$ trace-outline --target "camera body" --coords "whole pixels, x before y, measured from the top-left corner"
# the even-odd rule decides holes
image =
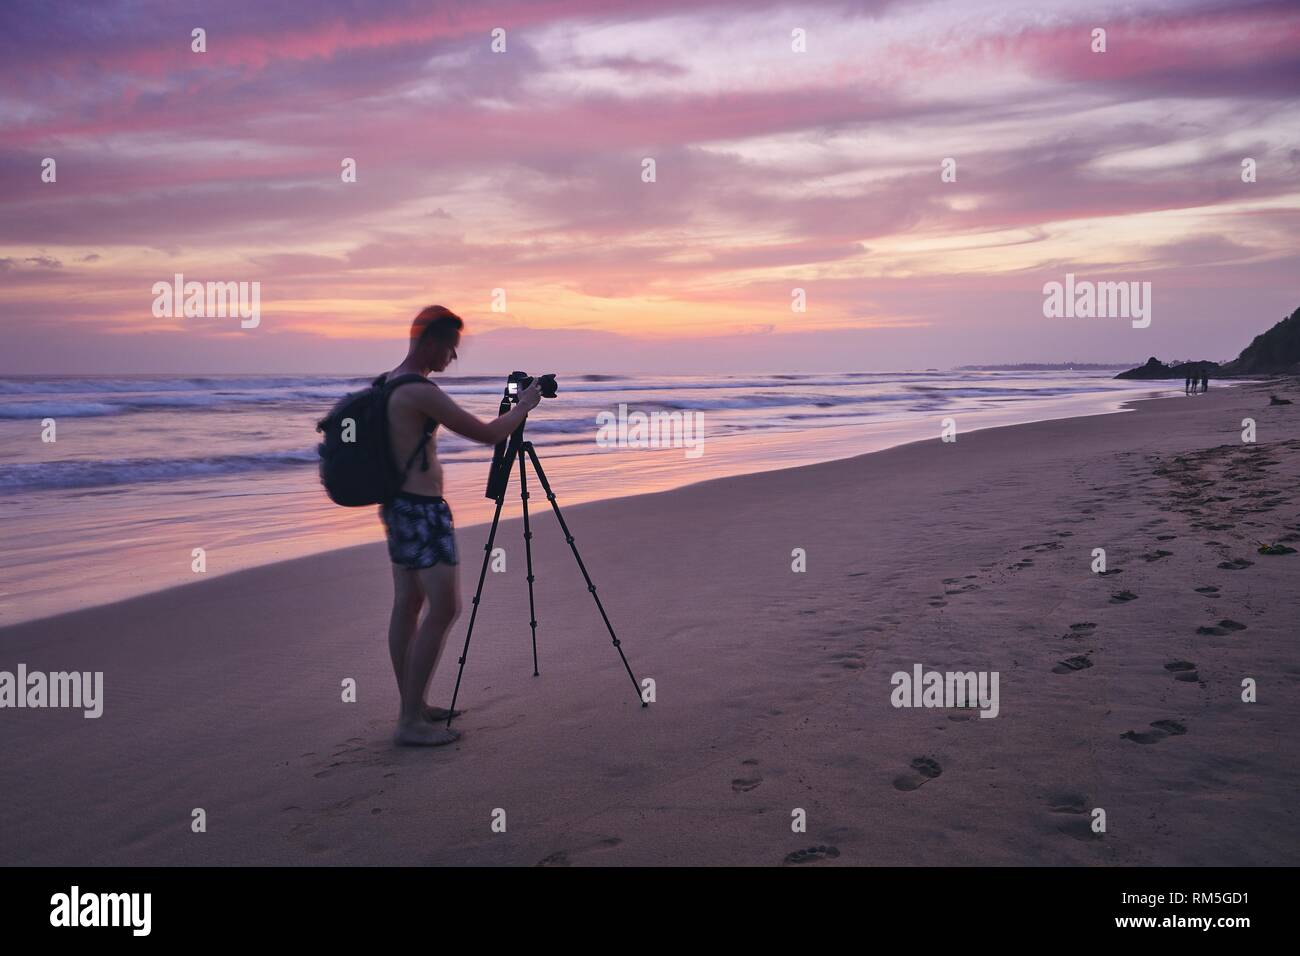
[[[535,380],[537,381],[543,398],[552,398],[556,397],[558,386],[555,373],[549,373],[539,376],[535,379],[523,371],[513,371],[507,379],[503,400],[513,404],[518,402],[520,392],[530,387]]]

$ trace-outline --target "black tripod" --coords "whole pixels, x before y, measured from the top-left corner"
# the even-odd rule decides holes
[[[450,727],[456,703],[500,517],[514,463],[518,459],[525,542],[534,670],[534,676],[539,676],[536,635],[536,620],[533,588],[534,578],[531,551],[532,533],[530,529],[525,454],[532,465],[557,518],[611,638],[612,642],[633,684],[636,695],[643,707],[649,706],[641,697],[641,690],[583,561],[565,521],[532,443],[522,440],[526,419],[510,437],[505,451],[499,462],[495,461],[488,485],[489,495],[497,502],[477,586],[464,645],[459,661],[459,670],[447,721]]]

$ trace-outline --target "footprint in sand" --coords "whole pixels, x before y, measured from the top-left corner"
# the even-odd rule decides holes
[[[757,788],[761,783],[763,778],[756,774],[751,777],[736,778],[732,780],[731,785],[734,792],[748,792]],[[749,758],[742,761],[742,765],[752,767],[758,765],[758,760],[754,758]]]
[[[1182,660],[1167,662],[1163,667],[1169,671],[1175,680],[1185,682],[1199,682],[1199,675],[1193,662]]]
[[[573,861],[570,855],[571,852],[580,856],[587,852],[613,849],[623,843],[620,837],[606,837],[572,851],[562,850],[551,853],[534,865],[540,867],[567,867],[573,865]]]
[[[1092,831],[1089,809],[1090,801],[1087,794],[1074,791],[1062,791],[1049,795],[1048,803],[1050,812],[1055,815],[1064,815],[1054,818],[1052,822],[1058,831],[1077,840],[1092,840],[1100,838],[1101,834]]]
[[[790,853],[785,857],[783,863],[791,865],[799,865],[829,859],[839,858],[840,852],[836,847],[827,845],[818,845]]]
[[[1052,673],[1063,674],[1067,674],[1093,667],[1093,662],[1086,656],[1080,655],[1068,658],[1060,662],[1052,668]]]
[[[1114,604],[1122,604],[1137,599],[1137,595],[1130,591],[1127,590],[1119,592],[1113,593],[1109,603]]]
[[[1253,562],[1240,558],[1234,558],[1229,561],[1225,561],[1218,564],[1217,567],[1224,570],[1239,570],[1253,565]]]
[[[1221,636],[1233,631],[1237,631],[1247,629],[1247,626],[1238,622],[1228,619],[1220,620],[1217,625],[1199,627],[1196,633],[1203,635]]]
[[[942,767],[934,760],[927,757],[918,757],[911,761],[911,772],[900,775],[894,779],[893,784],[896,789],[906,792],[915,790],[942,773]]]
[[[862,655],[850,652],[841,652],[832,655],[827,659],[831,662],[845,669],[863,669],[868,665]]]
[[[1082,622],[1069,625],[1070,633],[1062,635],[1062,639],[1081,639],[1090,635],[1097,627],[1096,623],[1092,622]]]
[[[1032,551],[1036,553],[1059,550],[1064,547],[1062,543],[1053,541],[1054,542],[1044,542],[1025,546],[1020,549],[1023,551]]]
[[[1208,595],[1217,595],[1220,589],[1216,586],[1203,586],[1194,589],[1196,593]]]
[[[1142,732],[1130,731],[1120,734],[1121,738],[1128,739],[1140,744],[1153,744],[1170,736],[1184,735],[1188,731],[1184,725],[1174,720],[1165,719],[1150,723],[1152,730]]]
[[[1172,552],[1161,549],[1157,549],[1156,551],[1142,555],[1143,559],[1150,563],[1172,555]]]
[[[1078,814],[1086,812],[1088,800],[1087,795],[1076,791],[1060,791],[1049,795],[1048,803],[1052,812]]]
[[[1098,576],[1110,576],[1124,572],[1123,569],[1114,568],[1116,569],[1108,569],[1104,571],[1098,572]]]

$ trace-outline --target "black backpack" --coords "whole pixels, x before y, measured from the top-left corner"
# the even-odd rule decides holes
[[[353,507],[388,503],[396,496],[416,456],[423,451],[431,436],[426,434],[401,472],[394,463],[389,438],[387,407],[391,391],[404,383],[429,380],[417,374],[401,375],[389,382],[385,373],[376,378],[368,388],[349,394],[337,402],[328,414],[317,423],[316,430],[325,436],[317,447],[320,458],[320,479],[329,498],[338,505]]]

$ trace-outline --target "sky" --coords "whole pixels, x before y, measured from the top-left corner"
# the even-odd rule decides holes
[[[968,363],[1228,358],[1300,303],[1300,4],[1229,0],[836,2],[511,0],[507,2],[4,0],[0,27],[0,374],[381,371],[401,360],[408,322],[423,305],[445,304],[468,323],[457,371],[759,372],[939,368]],[[1138,329],[1125,317],[1045,317],[1044,283],[1078,280],[1151,283],[1151,325]],[[184,280],[260,283],[259,324],[245,329],[236,317],[156,315],[154,286]]]

